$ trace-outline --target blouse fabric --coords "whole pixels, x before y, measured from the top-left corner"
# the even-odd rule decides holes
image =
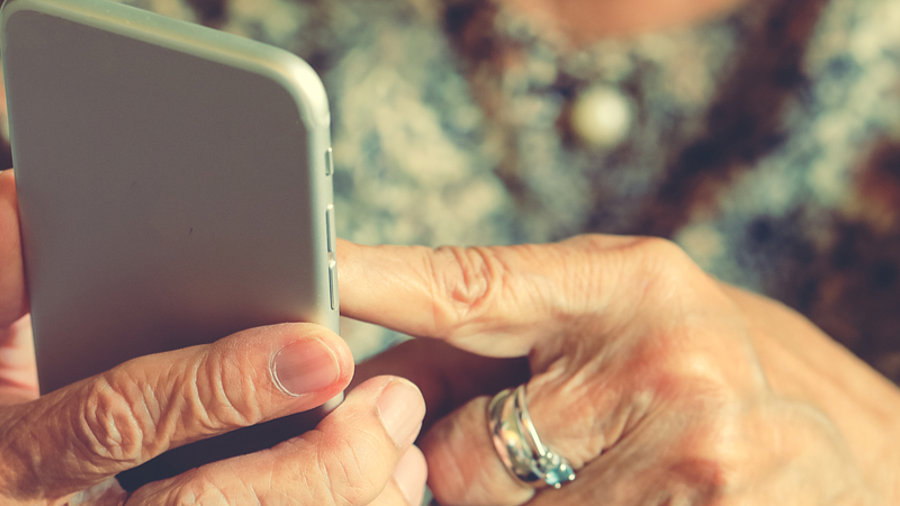
[[[295,52],[317,69],[328,92],[332,111],[337,229],[340,236],[367,244],[501,244],[550,241],[585,232],[661,235],[675,240],[705,269],[722,279],[766,294],[794,307],[893,380],[900,381],[900,28],[900,3],[895,0],[757,0],[726,15],[697,24],[622,39],[602,40],[581,49],[534,27],[531,21],[489,0],[127,0],[134,5],[249,37]],[[346,328],[360,355],[370,354],[395,337],[349,322]]]

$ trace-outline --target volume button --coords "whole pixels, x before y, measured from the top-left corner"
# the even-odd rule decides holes
[[[330,299],[331,309],[336,310],[337,289],[337,282],[336,261],[332,256],[330,259],[328,268],[329,280],[329,285]]]
[[[325,152],[325,176],[331,176],[334,171],[333,150],[330,146]]]
[[[326,224],[327,246],[327,251],[334,254],[335,250],[336,235],[334,223],[334,205],[329,205],[326,209]]]

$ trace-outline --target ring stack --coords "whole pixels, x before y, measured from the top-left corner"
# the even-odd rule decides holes
[[[511,475],[519,481],[530,486],[539,486],[544,483],[558,489],[564,484],[575,479],[575,473],[569,462],[563,457],[553,452],[543,444],[537,432],[527,408],[524,384],[516,388],[503,390],[492,399],[488,406],[488,424],[494,446],[501,460]]]

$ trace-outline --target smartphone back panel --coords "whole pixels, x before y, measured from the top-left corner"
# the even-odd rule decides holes
[[[42,393],[109,368],[131,357],[212,341],[238,330],[276,322],[307,321],[338,328],[332,228],[325,222],[333,197],[326,152],[330,146],[328,104],[322,85],[310,67],[291,54],[253,42],[101,0],[12,0],[3,8],[2,47],[27,275]]]

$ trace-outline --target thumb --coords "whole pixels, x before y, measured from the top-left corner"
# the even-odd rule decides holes
[[[378,505],[421,504],[426,472],[424,457],[412,444],[421,426],[425,407],[420,391],[411,383],[396,377],[379,376],[362,383],[348,394],[345,401],[326,417],[316,428],[267,450],[212,463],[192,470],[173,478],[151,483],[137,490],[128,503],[133,505],[194,504],[208,499],[216,503],[239,504]]]
[[[0,475],[0,503],[4,496],[21,500],[54,499],[90,487],[119,472],[134,467],[173,447],[315,407],[338,394],[349,382],[353,369],[352,356],[342,339],[323,327],[309,324],[285,324],[242,331],[215,343],[137,358],[101,374],[53,392],[34,401],[5,408],[0,414],[0,426],[4,434],[0,447],[3,460]]]

